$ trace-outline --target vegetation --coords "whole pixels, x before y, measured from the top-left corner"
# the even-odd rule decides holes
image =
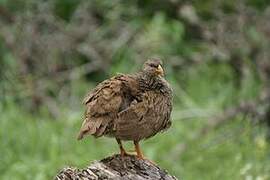
[[[68,165],[82,167],[94,160],[100,159],[118,152],[117,144],[114,139],[105,138],[95,139],[90,137],[83,141],[77,142],[76,137],[82,120],[83,108],[81,101],[85,93],[99,82],[117,73],[131,73],[137,71],[147,57],[158,56],[164,59],[166,77],[174,89],[173,125],[171,129],[142,143],[145,155],[176,176],[185,179],[254,179],[258,180],[270,178],[269,151],[270,87],[270,37],[269,14],[270,7],[268,1],[258,0],[220,2],[216,0],[198,1],[122,1],[79,1],[75,0],[39,1],[34,0],[24,1],[11,0],[11,1],[0,0],[0,139],[0,179],[50,179],[63,167]],[[132,148],[131,144],[127,143],[127,147]]]

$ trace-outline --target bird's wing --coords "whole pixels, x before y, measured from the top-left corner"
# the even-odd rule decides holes
[[[104,81],[101,83],[85,97],[83,103],[85,104],[86,108],[85,114],[85,118],[83,123],[79,134],[78,139],[82,139],[84,135],[88,134],[92,134],[96,136],[101,136],[104,132],[112,120],[117,114],[121,109],[125,109],[128,104],[129,99],[132,99],[133,90],[136,86],[136,82],[131,76],[123,75],[119,75]]]
[[[143,94],[140,102],[137,102],[135,99],[132,103],[127,109],[119,113],[118,114],[118,118],[115,125],[116,132],[116,136],[124,140],[139,140],[144,139],[150,137],[163,130],[170,126],[170,116],[172,108],[171,101],[169,98],[157,92],[153,91],[148,91]]]

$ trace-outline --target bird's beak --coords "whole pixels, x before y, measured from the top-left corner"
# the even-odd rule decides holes
[[[157,72],[157,76],[158,75],[164,76],[164,72],[162,67],[160,66],[162,65],[159,65],[156,71]]]

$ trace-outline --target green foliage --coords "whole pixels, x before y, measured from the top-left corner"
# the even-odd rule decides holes
[[[79,5],[80,1],[78,0],[59,0],[55,1],[55,14],[63,19],[68,21],[72,15],[77,6]]]
[[[247,2],[248,4],[261,10],[265,9],[269,4],[269,1],[267,0],[247,0]]]
[[[81,101],[85,93],[102,80],[118,73],[131,73],[137,71],[146,58],[154,56],[163,57],[166,77],[174,89],[173,127],[166,132],[141,143],[147,157],[181,179],[225,179],[269,179],[270,166],[269,161],[269,144],[266,137],[269,130],[262,124],[257,124],[251,116],[245,117],[240,114],[236,118],[230,119],[223,126],[210,130],[204,135],[198,134],[211,118],[220,114],[225,109],[236,105],[242,100],[251,100],[258,96],[264,84],[260,69],[261,58],[269,59],[269,43],[264,25],[268,20],[267,12],[255,11],[266,9],[269,4],[267,0],[250,0],[241,2],[250,6],[239,13],[238,2],[231,0],[221,2],[216,0],[198,1],[152,1],[96,0],[86,1],[76,0],[38,1],[0,0],[0,12],[2,7],[15,17],[13,21],[6,23],[0,19],[0,100],[0,179],[50,179],[63,167],[68,165],[84,167],[94,160],[101,159],[119,151],[115,140],[106,138],[95,139],[91,137],[79,142],[76,141],[76,136],[81,124],[83,113]],[[184,6],[188,14],[194,12],[199,22],[190,22],[181,15]],[[255,21],[249,21],[249,8],[256,16]],[[231,24],[237,19],[242,19],[241,23]],[[132,148],[132,143],[126,143],[127,148]]]

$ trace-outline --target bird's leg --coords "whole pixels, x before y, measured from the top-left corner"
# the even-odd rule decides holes
[[[142,153],[141,149],[139,145],[139,141],[134,141],[135,149],[137,153],[137,157],[140,159],[142,159],[146,160],[154,165],[156,165],[156,163],[144,157]]]
[[[128,154],[123,147],[122,143],[120,139],[116,138],[116,140],[118,144],[120,149],[120,153],[122,157],[126,155],[128,155]]]
[[[144,159],[144,157],[141,150],[139,145],[139,141],[134,141],[135,148],[136,154],[137,152],[137,157],[141,159]]]

